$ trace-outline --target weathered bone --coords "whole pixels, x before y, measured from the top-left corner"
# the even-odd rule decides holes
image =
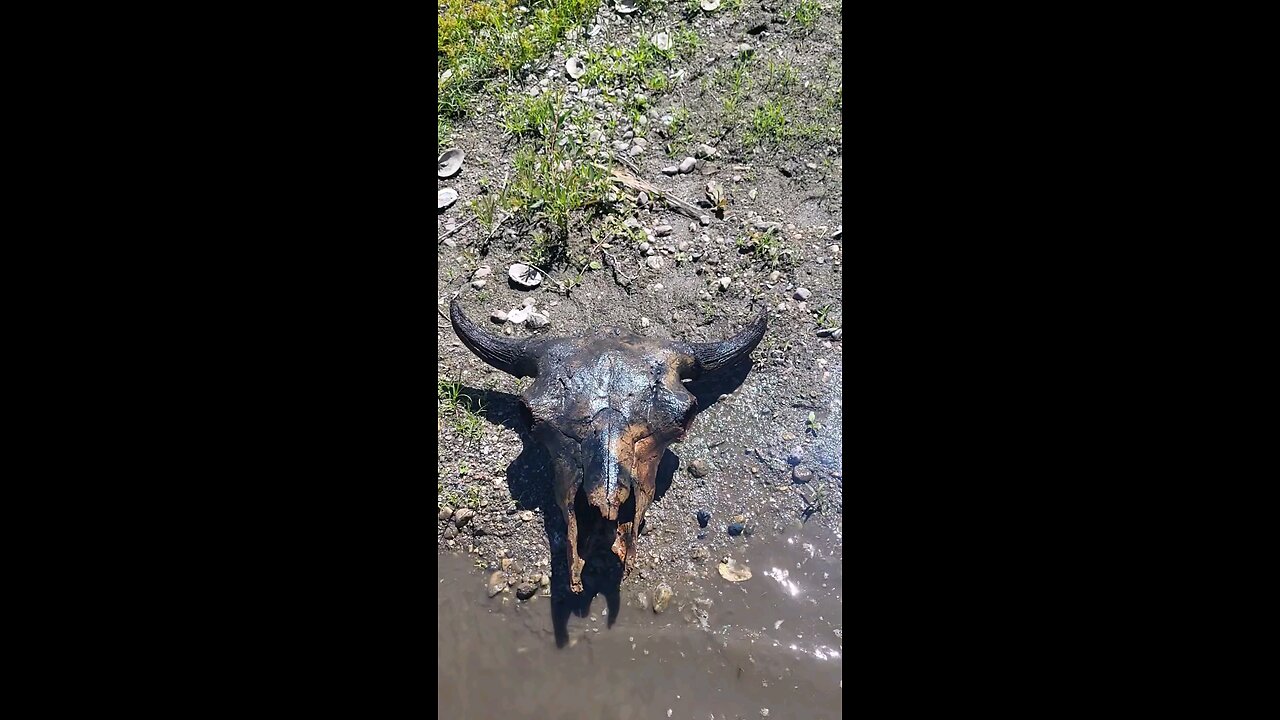
[[[450,320],[463,343],[485,362],[514,376],[537,378],[521,396],[533,417],[533,436],[550,451],[555,472],[553,494],[566,523],[572,592],[583,592],[581,573],[585,564],[580,548],[577,496],[582,493],[588,507],[601,514],[597,530],[614,530],[610,548],[623,564],[624,577],[630,574],[635,555],[637,534],[656,493],[656,478],[660,460],[670,443],[682,439],[697,401],[680,381],[728,367],[746,358],[761,340],[766,328],[767,312],[763,312],[747,328],[723,342],[687,343],[640,337],[616,328],[604,328],[584,338],[509,340],[492,335],[469,322],[455,299],[450,308]],[[620,517],[620,509],[629,499],[635,503],[634,518]],[[603,539],[593,534],[585,543]]]

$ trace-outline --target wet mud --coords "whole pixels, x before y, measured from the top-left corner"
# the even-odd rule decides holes
[[[650,596],[622,588],[615,615],[604,597],[597,597],[564,628],[557,628],[559,607],[548,587],[522,602],[509,590],[487,598],[488,573],[456,553],[439,554],[438,599],[437,710],[444,716],[475,718],[556,718],[589,717],[601,720],[673,717],[706,720],[741,718],[836,718],[842,716],[842,538],[817,523],[788,527],[784,532],[743,544],[732,557],[751,569],[751,579],[732,583],[715,572],[674,584],[669,608],[655,614]],[[567,642],[557,643],[557,633],[567,633]]]

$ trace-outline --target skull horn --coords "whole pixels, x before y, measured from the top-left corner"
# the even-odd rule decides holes
[[[519,341],[502,338],[480,329],[465,316],[456,297],[450,304],[450,320],[457,335],[464,345],[483,361],[495,368],[518,378],[537,376],[537,360],[540,354],[542,341],[531,338]]]
[[[721,368],[733,366],[750,354],[763,337],[767,324],[767,310],[762,310],[758,317],[747,327],[732,337],[724,341],[707,343],[684,343],[682,349],[695,360],[695,372],[713,371]]]

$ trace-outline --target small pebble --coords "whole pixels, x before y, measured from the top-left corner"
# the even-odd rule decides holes
[[[491,320],[498,323],[505,323],[508,319],[508,313],[504,311],[500,310],[494,310],[491,314]]]
[[[728,534],[735,537],[739,535],[743,532],[744,528],[744,523],[733,523],[728,526]]]
[[[456,242],[451,239],[446,239],[445,241],[444,239],[444,244],[449,247],[456,247]]]
[[[482,279],[488,277],[493,272],[489,266],[480,266],[475,272],[473,276],[474,279]]]
[[[700,527],[705,528],[709,522],[711,517],[711,513],[705,509],[701,509],[696,512],[696,517]]]
[[[654,256],[646,258],[646,264],[650,269],[658,270],[662,268],[663,264],[662,258]]]
[[[673,229],[671,225],[659,225],[654,228],[655,234],[660,237],[670,235]]]
[[[655,587],[653,599],[653,610],[655,614],[659,614],[665,611],[669,605],[673,594],[671,589],[665,582]]]
[[[457,528],[461,529],[463,527],[476,515],[475,511],[467,508],[460,508],[454,514],[454,522]]]
[[[699,458],[690,463],[689,468],[689,474],[698,479],[704,477],[708,474],[708,466],[705,460]]]
[[[488,596],[492,598],[499,594],[506,588],[507,584],[503,572],[493,572],[488,581],[487,586]]]
[[[793,468],[793,478],[795,483],[808,483],[812,478],[814,473],[810,469],[801,465],[798,465]]]
[[[775,270],[770,273],[769,278],[769,282],[777,282],[781,275],[780,271]]]
[[[730,287],[732,280],[728,277],[723,277],[719,279],[719,284],[722,290],[726,290]]]
[[[537,590],[537,586],[530,582],[524,582],[517,585],[515,589],[517,597],[521,600],[527,600],[535,594]]]
[[[679,166],[669,166],[661,169],[661,172],[666,175],[672,176],[679,173]]]
[[[522,304],[523,307],[531,307],[536,305],[537,300],[533,297],[527,297],[523,299]]]
[[[679,164],[678,168],[679,172],[684,173],[692,172],[697,161],[692,157],[687,157]]]
[[[711,217],[706,215],[702,215],[699,219],[701,225],[705,226],[709,226],[711,223]]]
[[[793,296],[796,300],[803,301],[807,301],[811,294],[809,290],[805,288],[801,287],[796,289]]]
[[[650,325],[650,320],[646,317],[641,317],[640,323],[643,328],[648,328]]]
[[[547,326],[550,321],[545,315],[535,312],[530,312],[526,323],[531,327],[536,328],[541,328]]]

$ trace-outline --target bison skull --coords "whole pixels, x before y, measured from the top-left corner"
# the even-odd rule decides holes
[[[765,333],[767,313],[762,312],[750,326],[725,342],[687,343],[640,337],[609,326],[583,338],[549,338],[505,339],[483,331],[465,317],[456,298],[451,304],[450,319],[459,338],[479,359],[512,376],[536,378],[521,397],[532,419],[531,432],[553,457],[555,499],[566,521],[572,591],[582,592],[583,555],[579,553],[579,514],[586,512],[597,513],[612,533],[612,551],[622,562],[625,576],[631,569],[637,532],[654,497],[658,464],[669,443],[683,439],[695,413],[696,399],[682,384],[714,370],[733,366],[750,354]]]

